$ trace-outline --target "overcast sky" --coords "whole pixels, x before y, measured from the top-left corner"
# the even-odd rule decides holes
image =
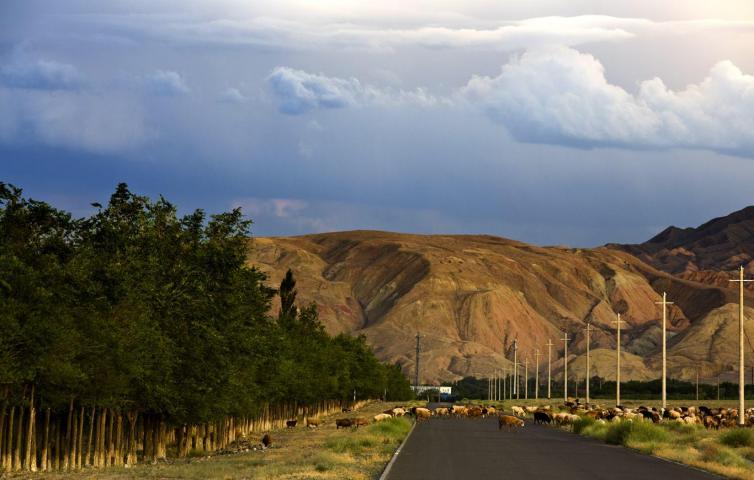
[[[489,233],[540,244],[595,245],[644,241],[669,225],[694,226],[754,203],[754,1],[461,1],[386,0],[371,2],[343,1],[4,1],[0,2],[0,180],[22,186],[27,194],[82,215],[91,212],[90,202],[105,202],[118,182],[127,182],[137,193],[166,196],[185,212],[198,207],[217,213],[240,205],[254,221],[254,235],[287,235],[363,228],[422,233]]]

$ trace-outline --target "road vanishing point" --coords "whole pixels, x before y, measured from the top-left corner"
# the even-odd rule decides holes
[[[497,418],[477,419],[435,418],[419,423],[399,452],[387,475],[387,480],[438,480],[527,479],[588,480],[595,479],[628,480],[710,480],[722,477],[631,450],[624,447],[605,444],[597,440],[563,431],[556,428],[536,425],[527,420],[525,427],[516,431],[498,430]]]

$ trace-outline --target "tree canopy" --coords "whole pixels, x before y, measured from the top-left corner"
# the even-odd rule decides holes
[[[397,367],[380,363],[362,337],[329,336],[321,325],[315,305],[296,305],[295,275],[289,271],[277,291],[267,285],[267,275],[246,263],[251,223],[238,209],[208,217],[201,209],[180,217],[175,206],[162,197],[156,200],[134,194],[125,184],[118,185],[110,200],[93,215],[80,219],[47,204],[23,197],[21,189],[0,182],[0,332],[0,384],[11,401],[33,385],[43,405],[61,409],[74,397],[78,403],[158,413],[177,423],[200,422],[223,415],[251,414],[264,403],[296,401],[304,404],[329,399],[362,398],[387,397],[400,400],[412,396],[407,380]],[[279,293],[282,306],[276,317],[270,312],[272,298]]]

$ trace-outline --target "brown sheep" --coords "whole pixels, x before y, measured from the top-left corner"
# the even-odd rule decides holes
[[[364,426],[368,425],[368,421],[366,418],[362,417],[354,417],[356,418],[351,418],[352,425],[356,426],[357,428],[360,426]]]
[[[272,442],[271,436],[269,434],[265,434],[262,438],[261,443],[262,441],[263,448],[267,448],[271,446]]]
[[[306,425],[311,428],[315,428],[319,426],[320,424],[320,418],[309,417],[305,419],[305,421]]]
[[[286,427],[289,428],[295,428],[297,424],[297,419],[292,419],[294,420],[287,420],[286,423]]]
[[[336,419],[336,430],[340,428],[347,428],[352,426],[353,424],[351,420],[352,419],[345,418],[343,419]]]
[[[473,418],[478,417],[482,417],[483,413],[482,409],[478,407],[471,407],[473,408],[469,408],[467,412],[467,416]]]
[[[514,416],[508,415],[502,415],[498,417],[499,431],[505,426],[510,430],[517,427],[524,427],[524,421]]]
[[[415,409],[415,413],[417,421],[419,420],[431,418],[432,414],[430,410],[426,408],[421,408],[421,407]]]

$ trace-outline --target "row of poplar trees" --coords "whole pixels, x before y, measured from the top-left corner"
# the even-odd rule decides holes
[[[290,271],[277,291],[267,285],[264,273],[246,264],[251,223],[238,209],[209,217],[201,210],[179,217],[175,206],[162,198],[155,201],[133,194],[124,183],[118,186],[107,205],[94,204],[98,213],[79,219],[48,204],[23,197],[21,189],[0,182],[0,466],[7,470],[68,469],[86,466],[120,465],[184,454],[191,448],[219,446],[220,434],[276,405],[314,405],[329,400],[376,398],[406,399],[412,395],[407,381],[398,367],[379,363],[362,338],[329,335],[322,329],[315,306],[297,307],[295,281]],[[271,314],[270,308],[274,295],[280,294],[281,311]],[[174,452],[167,452],[165,437],[176,441]]]

